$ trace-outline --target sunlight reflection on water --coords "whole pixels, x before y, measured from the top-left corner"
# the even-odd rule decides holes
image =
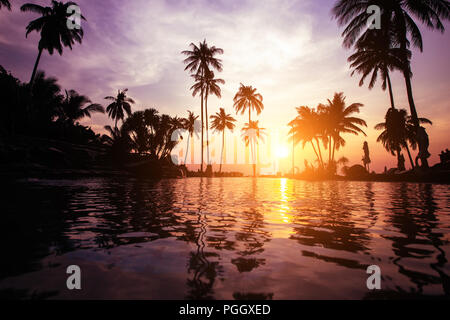
[[[146,181],[107,179],[69,180],[49,180],[15,183],[4,196],[9,201],[3,201],[4,229],[1,235],[1,248],[8,258],[2,263],[0,273],[0,292],[7,296],[49,298],[106,298],[241,299],[245,298],[270,299],[374,298],[413,295],[450,295],[449,272],[450,191],[447,185],[361,182],[311,182],[283,179],[226,178],[209,179],[192,178],[181,180]],[[71,264],[80,265],[83,276],[83,290],[76,293],[65,289],[66,267]],[[373,264],[380,265],[383,277],[381,293],[370,292],[366,287],[366,267]]]

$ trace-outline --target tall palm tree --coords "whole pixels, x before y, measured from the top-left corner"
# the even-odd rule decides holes
[[[321,119],[326,122],[326,132],[329,138],[329,165],[334,161],[335,150],[346,144],[345,141],[341,136],[342,133],[350,133],[356,135],[361,133],[366,136],[365,132],[358,126],[368,127],[367,126],[366,122],[362,119],[352,116],[353,113],[359,113],[363,104],[359,103],[354,103],[348,106],[346,104],[345,97],[342,92],[340,93],[335,93],[333,100],[328,100],[328,104],[325,106],[321,105],[323,112]]]
[[[351,63],[350,67],[354,69],[351,74],[353,76],[356,72],[362,75],[358,86],[363,86],[366,78],[371,74],[369,89],[373,88],[379,76],[382,81],[382,90],[388,89],[391,105],[394,109],[395,107],[393,92],[390,74],[393,69],[401,70],[403,62],[402,63],[403,55],[400,48],[393,46],[394,41],[386,28],[379,30],[369,30],[355,43],[356,52],[347,59]],[[411,51],[408,49],[407,56],[409,60],[411,57]]]
[[[63,51],[63,47],[69,47],[71,50],[73,45],[77,42],[81,44],[84,33],[82,28],[68,29],[67,24],[68,18],[72,15],[68,12],[68,8],[73,5],[78,5],[74,2],[64,2],[52,1],[52,7],[44,7],[36,4],[28,3],[21,6],[21,11],[26,12],[33,12],[41,15],[42,16],[30,22],[26,28],[26,36],[33,31],[39,32],[41,37],[38,46],[38,55],[34,67],[30,81],[30,86],[32,86],[43,50],[47,50],[51,56],[55,49],[61,56]],[[81,16],[81,19],[86,20],[84,16]]]
[[[0,10],[2,6],[6,7],[9,10],[11,10],[11,5],[9,1],[7,0],[0,0]]]
[[[222,61],[214,56],[219,54],[223,54],[223,49],[213,46],[209,47],[205,39],[202,43],[201,41],[198,46],[193,43],[189,45],[190,49],[180,52],[187,57],[184,61],[186,65],[185,70],[189,71],[193,75],[203,79],[210,70],[210,68],[214,69],[218,71],[222,71]],[[204,99],[204,84],[200,84],[197,91],[193,85],[192,89],[194,98],[199,92],[201,99],[201,121],[202,125],[201,140],[201,170],[203,173],[203,157],[204,139],[203,135],[204,127],[204,115],[203,111]]]
[[[296,118],[289,123],[290,128],[289,134],[295,145],[302,142],[302,149],[309,142],[313,149],[317,157],[317,160],[323,168],[323,160],[321,156],[320,145],[319,141],[324,133],[324,127],[319,115],[315,110],[310,108],[306,106],[302,106],[296,108],[298,114]],[[317,144],[317,149],[314,143],[315,141]]]
[[[208,110],[207,106],[209,93],[213,94],[219,98],[221,98],[221,89],[218,84],[225,84],[225,81],[222,79],[216,79],[214,76],[214,72],[207,70],[204,76],[193,75],[196,82],[191,89],[197,92],[202,90],[204,95],[205,115],[206,132],[207,150],[207,164],[210,164],[209,157],[209,140],[208,127],[209,129],[208,120]]]
[[[184,121],[184,129],[188,131],[188,135],[186,151],[184,162],[185,165],[187,161],[187,157],[189,150],[189,143],[191,138],[192,140],[195,132],[196,134],[196,129],[195,124],[199,116],[195,116],[194,112],[188,111],[188,116]]]
[[[129,117],[131,114],[131,104],[135,103],[132,98],[127,97],[127,93],[128,89],[118,90],[118,93],[116,97],[110,96],[105,97],[105,99],[113,101],[107,108],[108,115],[115,121],[115,128],[117,128],[117,124],[118,120],[124,120],[124,115],[125,117],[124,111]]]
[[[417,130],[420,124],[413,96],[411,80],[412,73],[411,68],[410,59],[408,59],[408,49],[411,43],[421,51],[423,51],[423,44],[421,32],[414,18],[419,21],[431,30],[445,31],[444,25],[441,19],[446,20],[450,20],[450,2],[446,0],[338,0],[333,9],[334,16],[336,17],[340,25],[347,25],[343,33],[345,46],[351,47],[365,30],[369,15],[367,8],[372,5],[377,5],[381,10],[382,16],[386,17],[384,20],[389,22],[384,27],[389,29],[396,36],[395,41],[399,46],[402,56],[402,71],[405,81],[412,120]],[[424,152],[421,159],[423,167],[428,167],[427,156],[427,152]]]
[[[264,108],[262,95],[256,92],[258,90],[250,86],[246,86],[241,83],[239,89],[234,98],[234,107],[237,113],[241,112],[243,115],[248,109],[249,115],[249,123],[252,123],[251,116],[251,109],[255,110],[258,116]]]
[[[221,173],[222,168],[223,156],[225,137],[225,130],[228,129],[232,132],[235,127],[235,124],[236,120],[230,114],[226,114],[224,108],[220,108],[220,112],[218,112],[210,117],[212,119],[211,128],[212,129],[219,132],[222,132],[222,145],[220,161],[220,165],[219,172]]]
[[[245,124],[242,130],[242,135],[246,146],[250,145],[252,154],[253,176],[256,177],[256,166],[255,151],[256,145],[258,145],[260,140],[264,141],[264,138],[266,134],[265,128],[259,128],[259,121],[251,121]]]
[[[92,113],[105,113],[104,107],[99,104],[93,104],[89,98],[83,95],[79,95],[76,91],[72,90],[68,91],[66,89],[64,99],[61,104],[61,112],[60,119],[73,123],[85,117],[89,117],[90,119]],[[84,105],[89,104],[86,106]]]

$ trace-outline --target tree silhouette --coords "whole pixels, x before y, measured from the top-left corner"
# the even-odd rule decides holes
[[[7,0],[0,0],[0,10],[2,6],[6,7],[9,10],[11,10],[11,5],[9,1]]]
[[[65,97],[61,103],[60,112],[59,118],[64,121],[68,121],[72,123],[86,117],[90,118],[92,113],[105,113],[104,107],[99,104],[93,104],[88,97],[79,94],[73,90],[65,91]],[[86,106],[84,105],[89,104]]]
[[[230,114],[226,114],[224,108],[220,108],[220,112],[218,112],[210,117],[212,119],[211,128],[212,129],[219,132],[222,132],[222,147],[220,161],[220,166],[219,171],[221,174],[223,158],[223,154],[225,138],[225,130],[228,129],[232,132],[235,127],[235,124],[236,120]]]
[[[256,177],[256,164],[255,153],[256,155],[255,149],[260,140],[264,141],[264,138],[266,134],[265,128],[259,128],[259,121],[251,121],[248,123],[246,123],[242,129],[242,136],[244,140],[246,146],[250,145],[251,149],[252,156],[253,176]]]
[[[30,22],[26,28],[26,36],[33,31],[39,32],[41,37],[38,46],[38,55],[34,67],[30,81],[30,86],[32,87],[39,63],[43,50],[47,50],[51,56],[55,49],[61,56],[63,51],[63,47],[68,47],[71,49],[76,42],[81,43],[84,33],[82,28],[69,29],[67,26],[67,20],[72,15],[68,12],[68,8],[73,5],[78,5],[74,2],[70,2],[64,3],[56,1],[52,1],[52,7],[44,7],[36,4],[28,3],[21,6],[21,11],[26,12],[33,12],[41,15],[42,16]],[[81,19],[86,20],[84,16],[81,16]]]
[[[205,39],[202,43],[201,41],[198,46],[193,43],[189,46],[191,50],[182,51],[183,56],[184,55],[188,57],[183,61],[186,65],[185,70],[189,71],[194,78],[199,77],[203,79],[210,70],[210,67],[218,71],[222,71],[222,61],[214,56],[219,54],[223,54],[223,49],[217,48],[215,46],[209,47]],[[203,159],[204,139],[203,135],[204,127],[204,112],[203,108],[204,102],[204,87],[201,83],[199,90],[195,90],[194,85],[191,89],[194,97],[199,93],[201,98],[201,121],[202,125],[201,140],[201,170],[203,173]]]
[[[195,116],[194,112],[188,111],[188,116],[183,122],[183,128],[188,131],[188,135],[186,151],[184,162],[185,165],[187,161],[187,157],[189,149],[189,145],[190,139],[194,139],[193,138],[194,133],[196,133],[196,129],[195,124],[199,116]]]
[[[124,111],[129,117],[131,114],[131,104],[135,103],[132,98],[127,97],[127,93],[128,89],[118,90],[118,93],[116,97],[108,96],[104,99],[113,101],[107,108],[108,115],[115,121],[115,128],[117,128],[117,124],[118,120],[124,120],[124,115],[125,117]]]
[[[399,46],[402,57],[402,66],[401,70],[404,76],[411,116],[412,121],[418,133],[420,122],[417,113],[413,95],[411,80],[412,74],[410,60],[408,56],[408,49],[412,43],[417,48],[423,52],[423,42],[420,30],[414,18],[419,21],[431,30],[445,31],[444,25],[441,19],[450,20],[450,2],[445,0],[352,0],[338,0],[333,9],[333,13],[335,17],[340,25],[347,25],[342,35],[344,38],[344,44],[347,48],[353,46],[364,30],[366,30],[367,22],[371,15],[367,12],[368,6],[375,5],[381,9],[382,16],[387,17],[383,20],[388,22],[383,28],[389,28],[389,32],[395,37],[395,41]],[[428,152],[422,152],[421,161],[423,167],[428,168],[427,156],[429,156]]]
[[[264,108],[262,95],[256,92],[258,90],[250,86],[246,86],[241,83],[239,89],[234,98],[234,107],[237,113],[241,112],[243,115],[248,109],[249,115],[249,123],[252,123],[251,116],[251,111],[252,109],[256,111],[258,116]]]

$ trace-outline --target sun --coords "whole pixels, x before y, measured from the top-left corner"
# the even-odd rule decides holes
[[[280,159],[285,158],[287,158],[289,154],[289,151],[287,147],[285,146],[278,146],[276,149],[276,154],[275,152],[276,157]]]

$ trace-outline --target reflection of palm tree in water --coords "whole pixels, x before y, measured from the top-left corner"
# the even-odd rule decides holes
[[[264,252],[264,243],[270,241],[271,236],[269,232],[264,231],[264,215],[257,210],[260,204],[256,200],[257,191],[256,186],[257,180],[252,180],[252,192],[247,199],[252,200],[253,208],[250,208],[244,212],[244,217],[243,222],[244,226],[242,231],[236,234],[236,239],[238,243],[242,243],[244,246],[243,250],[239,251],[240,258],[236,258],[231,261],[237,268],[239,272],[249,272],[258,267],[265,264],[265,258],[255,258],[256,255]],[[245,225],[245,222],[250,222],[250,225]]]
[[[415,204],[411,204],[409,199],[414,199],[412,192],[416,195],[416,190],[408,190],[408,184],[402,184],[398,190],[398,194],[394,195],[394,199],[402,199],[397,202],[393,202],[394,208],[394,213],[391,219],[392,225],[407,237],[389,237],[393,242],[393,250],[398,257],[392,261],[398,267],[400,273],[406,275],[417,287],[419,293],[423,293],[423,287],[430,284],[442,284],[444,293],[450,296],[450,285],[449,276],[442,270],[447,262],[445,254],[441,247],[443,234],[434,232],[439,223],[435,214],[437,207],[434,201],[433,194],[433,186],[429,184],[423,185],[418,185],[419,191],[416,198],[421,203]],[[439,274],[439,277],[417,271],[410,270],[401,264],[401,260],[405,258],[422,259],[431,258],[434,252],[413,247],[416,245],[432,245],[439,252],[436,263],[430,263],[430,267]],[[411,212],[410,208],[421,208],[420,211]],[[428,240],[421,240],[424,238]]]
[[[190,259],[188,269],[188,273],[194,272],[193,278],[187,280],[187,284],[190,289],[188,292],[188,299],[213,299],[213,287],[217,272],[218,262],[210,262],[207,258],[207,256],[218,256],[214,253],[204,253],[205,245],[205,238],[207,231],[207,222],[206,214],[203,212],[204,206],[203,196],[205,191],[203,187],[203,178],[200,183],[198,217],[197,222],[200,227],[198,235],[195,241],[197,249],[196,252],[190,252]]]

